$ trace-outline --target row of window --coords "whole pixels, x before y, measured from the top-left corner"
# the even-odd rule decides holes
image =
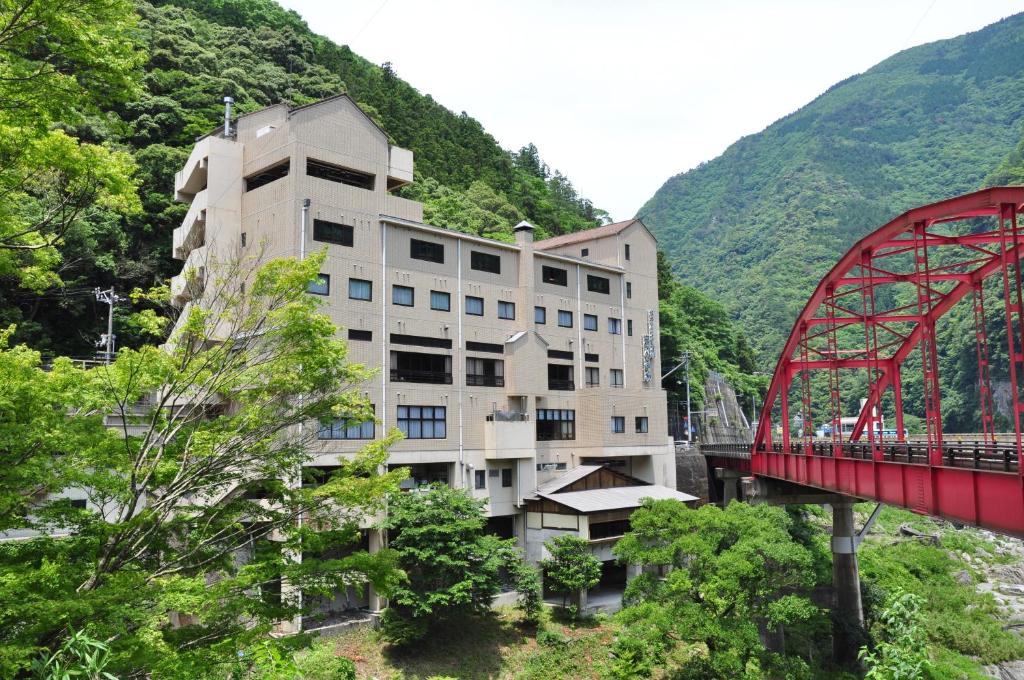
[[[399,405],[397,409],[397,425],[407,439],[443,439],[447,437],[446,406],[413,406]],[[536,432],[538,441],[575,440],[575,410],[559,409],[537,409]],[[322,423],[318,435],[320,439],[328,440],[371,439],[375,438],[375,425],[373,421],[353,425],[344,420],[331,423]],[[626,416],[611,416],[611,433],[625,433]],[[635,416],[634,427],[636,433],[649,433],[648,416]]]
[[[491,469],[489,472],[491,477],[499,477],[500,472],[501,487],[507,488],[512,486],[512,482],[513,472],[512,468],[503,468],[499,469]],[[487,470],[475,470],[474,475],[474,489],[479,490],[486,489],[487,485],[486,479],[488,472]]]
[[[348,299],[364,301],[372,301],[372,281],[353,278],[348,279]],[[392,288],[392,305],[415,307],[415,288],[394,284]],[[449,292],[430,290],[430,310],[451,312],[451,297]],[[485,302],[483,298],[472,296],[465,296],[465,314],[475,316],[484,316]],[[330,275],[321,273],[316,280],[310,283],[308,289],[310,293],[321,295],[330,295]],[[498,300],[497,305],[497,315],[499,319],[512,320],[516,318],[516,307],[514,302]],[[558,327],[573,328],[573,312],[568,310],[558,310]],[[583,314],[583,329],[587,331],[597,331],[599,325],[597,315]],[[609,317],[607,326],[609,334],[622,335],[622,319]],[[535,306],[535,324],[547,324],[547,309],[542,306]],[[632,320],[627,320],[627,335],[633,336],[633,327]]]
[[[306,172],[308,176],[367,190],[373,190],[376,182],[375,175],[310,158],[306,160]],[[251,191],[288,176],[290,169],[290,159],[281,162],[252,174],[245,178],[245,191]]]

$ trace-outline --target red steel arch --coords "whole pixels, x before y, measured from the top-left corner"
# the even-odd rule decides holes
[[[1024,384],[1024,293],[1021,266],[1024,231],[1018,228],[1018,215],[1024,207],[1024,187],[995,187],[909,210],[856,243],[820,282],[795,323],[770,382],[751,452],[751,473],[883,502],[1024,537],[1024,458],[1021,448],[1024,402],[1019,386]],[[968,295],[972,300],[982,432],[968,443],[943,432],[935,322]],[[1009,364],[1009,396],[999,395],[1011,405],[1013,433],[996,436],[990,363],[996,350],[987,335],[991,311],[986,309],[986,298],[1006,317],[1005,349]],[[919,441],[907,441],[904,435],[902,367],[912,360],[921,362],[919,394],[924,408],[924,434]],[[842,432],[843,386],[856,375],[865,400],[849,437]],[[895,421],[895,436],[887,438],[880,425],[884,396]],[[824,386],[811,378],[822,371],[828,373],[827,399],[815,406],[813,394]],[[815,423],[828,422],[832,430],[827,441],[814,436]]]

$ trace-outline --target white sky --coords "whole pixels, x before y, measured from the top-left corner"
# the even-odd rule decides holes
[[[550,167],[566,173],[580,192],[617,219],[630,218],[667,178],[716,156],[739,137],[754,133],[813,99],[831,85],[908,47],[965,33],[1024,10],[1024,0],[727,0],[433,0],[281,0],[283,5],[299,12],[313,29],[374,62],[391,61],[398,75],[448,108],[474,116],[505,148],[516,149],[533,141]]]

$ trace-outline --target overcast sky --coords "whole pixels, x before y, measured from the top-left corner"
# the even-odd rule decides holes
[[[976,30],[999,19],[1024,10],[1024,0],[747,0],[505,0],[280,0],[300,13],[312,28],[374,62],[391,61],[398,75],[448,108],[474,116],[505,148],[516,149],[533,141],[549,165],[567,175],[581,193],[617,219],[630,218],[667,178],[715,157],[739,137],[756,132],[803,105],[836,82],[868,68],[904,48]]]

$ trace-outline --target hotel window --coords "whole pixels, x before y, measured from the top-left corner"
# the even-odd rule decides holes
[[[563,310],[558,310],[558,325],[561,327],[571,328],[573,325],[573,316],[571,311]]]
[[[465,299],[465,313],[468,315],[483,316],[484,312],[484,299],[477,297],[467,296]]]
[[[251,191],[265,185],[283,178],[288,175],[290,166],[290,159],[260,171],[245,178],[245,191]]]
[[[375,176],[371,174],[309,158],[307,158],[306,174],[309,176],[346,185],[368,190],[373,190],[375,182]]]
[[[442,291],[430,291],[430,309],[438,311],[450,311],[450,294]]]
[[[535,306],[535,324],[546,324],[546,308],[541,306]]]
[[[475,470],[474,473],[475,485],[475,489],[479,490],[486,489],[486,470]]]
[[[542,266],[542,278],[543,282],[555,285],[563,286],[567,286],[567,270],[548,266]]]
[[[504,360],[466,357],[466,386],[485,386],[500,387],[504,386]]]
[[[617,335],[621,335],[622,329],[621,319],[615,318],[608,318],[608,330],[610,334]]]
[[[575,440],[575,410],[537,409],[536,435],[538,441]]]
[[[632,335],[633,337],[633,324],[632,320],[627,320],[627,335],[631,337]]]
[[[397,406],[397,422],[399,430],[409,439],[446,439],[446,406]]]
[[[349,281],[349,290],[348,294],[350,299],[368,301],[372,300],[372,281],[350,278]]]
[[[452,359],[450,355],[392,350],[390,354],[390,379],[394,382],[433,383],[434,384],[452,384]]]
[[[415,239],[410,239],[410,258],[415,259],[440,263],[444,263],[444,248],[443,244],[424,241]]]
[[[585,371],[586,385],[589,387],[595,387],[600,385],[600,369],[597,367],[586,367]]]
[[[625,260],[630,260],[630,246],[629,244],[625,244]]]
[[[635,429],[636,433],[648,433],[648,419],[647,415],[642,417],[635,417]]]
[[[501,260],[499,256],[487,253],[476,251],[471,251],[471,269],[493,273],[500,274],[501,270]]]
[[[584,314],[583,321],[583,329],[587,331],[598,331],[598,316],[589,314]]]
[[[397,285],[393,285],[392,292],[392,301],[394,305],[405,306],[414,306],[414,289],[411,287]]]
[[[608,278],[592,275],[587,275],[587,285],[588,291],[600,293],[604,294],[608,294],[610,290],[610,282]]]
[[[632,295],[632,286],[631,282],[626,282],[626,295],[627,299],[631,299]]]
[[[352,226],[319,219],[314,219],[313,228],[313,237],[314,241],[324,242],[343,246],[352,247],[354,243],[354,231]]]
[[[611,416],[611,429],[612,433],[625,433],[625,416]]]
[[[610,385],[613,387],[623,387],[623,373],[622,369],[610,369]]]
[[[587,257],[589,254],[589,249],[587,248],[582,248],[581,251],[581,257]]]
[[[512,468],[501,468],[501,487],[507,488],[512,486]]]
[[[347,336],[349,340],[362,341],[372,341],[372,331],[355,329],[348,329]]]
[[[511,302],[499,301],[498,304],[498,318],[502,319],[513,320],[515,319],[515,304]]]
[[[325,296],[329,294],[330,284],[330,276],[326,274],[320,273],[316,279],[309,282],[307,289],[309,293]]]
[[[348,420],[341,419],[330,422],[321,422],[320,428],[318,432],[318,439],[324,440],[371,439],[375,438],[375,424],[372,420],[362,423],[350,424]]]

